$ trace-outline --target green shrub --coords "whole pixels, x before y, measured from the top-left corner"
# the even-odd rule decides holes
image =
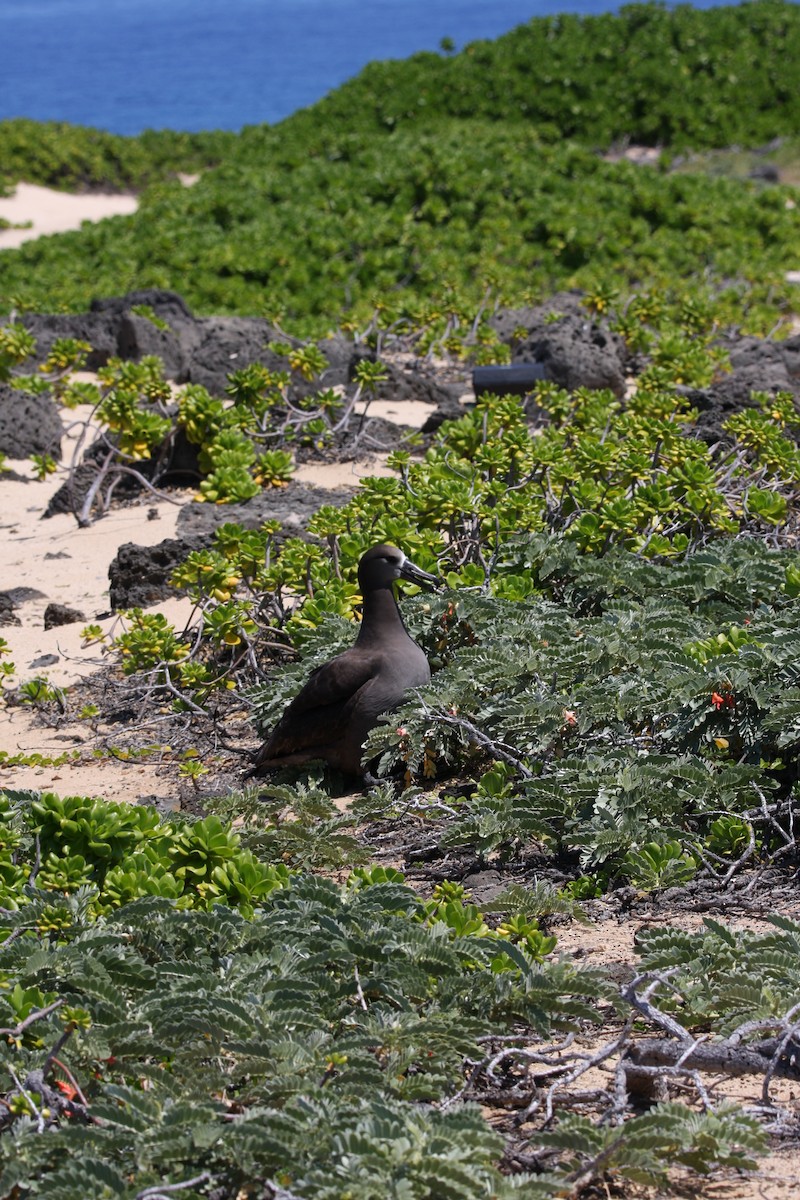
[[[59,895],[80,894],[89,899],[86,912],[99,916],[142,896],[162,896],[176,900],[181,908],[210,908],[216,903],[235,905],[248,914],[273,888],[284,886],[289,879],[285,866],[268,866],[240,847],[238,836],[213,816],[201,821],[161,820],[154,809],[79,796],[61,798],[53,793],[5,792],[0,795],[0,906],[11,911],[34,904],[37,896],[56,901]],[[42,862],[34,868],[34,841]],[[24,870],[19,855],[29,860]]]
[[[221,132],[193,133],[148,130],[138,137],[124,137],[96,129],[70,125],[63,122],[38,122],[23,118],[0,121],[0,185],[8,186],[21,180],[66,190],[103,189],[114,191],[139,189],[160,179],[202,170],[218,163],[234,143],[235,135]]]

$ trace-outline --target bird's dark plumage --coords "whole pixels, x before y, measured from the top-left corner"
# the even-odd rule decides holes
[[[408,635],[394,596],[393,583],[400,578],[423,584],[435,583],[435,578],[414,565],[398,548],[388,545],[375,545],[360,558],[358,575],[364,610],[356,644],[313,672],[256,755],[251,774],[261,774],[270,769],[321,758],[344,773],[363,775],[361,760],[364,740],[382,713],[396,709],[410,689],[424,685],[430,678],[430,668],[424,652]]]

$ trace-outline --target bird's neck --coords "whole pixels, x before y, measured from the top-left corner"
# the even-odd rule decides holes
[[[379,588],[365,596],[361,624],[356,644],[363,646],[383,643],[388,636],[398,636],[408,637],[400,612],[391,588]]]

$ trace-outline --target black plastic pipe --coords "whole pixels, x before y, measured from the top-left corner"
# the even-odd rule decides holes
[[[497,395],[527,395],[532,389],[536,382],[547,378],[545,365],[540,362],[476,367],[472,371],[472,385],[476,396],[487,393]]]

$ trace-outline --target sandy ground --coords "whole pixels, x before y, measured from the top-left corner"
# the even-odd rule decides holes
[[[28,463],[9,462],[10,472],[0,477],[0,586],[3,590],[26,589],[14,608],[21,625],[0,626],[0,635],[10,648],[2,661],[14,663],[15,671],[6,688],[39,676],[64,689],[107,665],[102,643],[86,641],[81,632],[87,624],[98,624],[108,637],[123,631],[122,618],[110,612],[108,569],[121,544],[131,541],[148,546],[174,534],[179,507],[150,497],[140,505],[115,511],[88,529],[80,529],[72,515],[41,516],[58,483],[35,481]],[[133,774],[128,764],[89,759],[70,766],[0,766],[0,787],[30,787],[70,794],[96,794],[135,802],[156,791],[153,765],[138,765]],[[53,758],[82,747],[89,733],[79,727],[65,731],[42,726],[28,706],[7,706],[0,701],[0,751]],[[53,601],[81,611],[85,619],[45,631],[44,610]],[[191,611],[190,601],[177,599],[158,606],[173,623],[183,624]]]
[[[13,195],[8,197],[0,197],[0,217],[21,228],[0,229],[0,249],[13,249],[40,236],[77,229],[86,221],[98,221],[114,215],[129,215],[136,211],[138,200],[134,194],[73,194],[56,191],[28,183],[19,183]]]

